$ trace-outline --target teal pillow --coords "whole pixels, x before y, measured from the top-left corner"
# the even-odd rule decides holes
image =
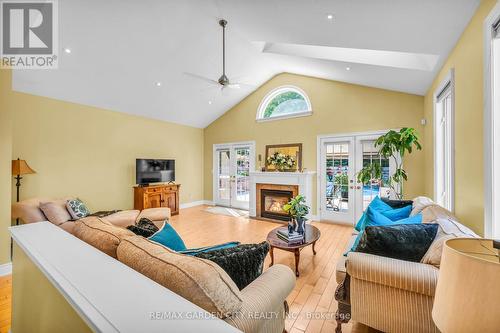
[[[370,207],[368,207],[364,215],[366,215],[363,223],[362,228],[355,240],[350,250],[343,254],[346,256],[350,252],[355,251],[362,237],[364,230],[367,226],[385,226],[405,224],[417,224],[422,223],[422,215],[421,213],[414,216],[394,221],[385,216],[381,213],[375,210]]]
[[[418,214],[414,216],[394,221],[385,216],[381,213],[368,207],[367,212],[367,221],[364,226],[384,226],[400,224],[416,224],[422,222],[422,214]]]
[[[367,207],[377,211],[382,212],[393,210],[393,208],[389,205],[379,198],[379,196],[376,196]],[[364,225],[366,222],[367,216],[365,211],[358,222],[355,227],[355,230],[360,231],[364,230]]]
[[[182,251],[187,249],[182,239],[175,230],[169,223],[165,222],[162,228],[157,232],[147,239],[156,242],[167,247],[172,250],[177,251]]]
[[[396,209],[393,209],[381,212],[381,214],[390,219],[393,221],[395,221],[408,218],[409,217],[412,210],[412,205],[409,205],[404,207]]]

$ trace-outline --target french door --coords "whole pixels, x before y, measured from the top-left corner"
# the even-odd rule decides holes
[[[254,152],[254,142],[248,143],[220,144],[214,145],[213,155],[214,164],[214,180],[213,184],[214,188],[213,195],[215,204],[217,205],[249,210],[249,173],[254,170],[255,157]]]
[[[376,139],[381,133],[377,134],[323,137],[319,141],[320,160],[319,177],[319,192],[320,216],[321,220],[328,220],[342,223],[353,224],[359,219],[370,203],[376,196],[385,197],[392,196],[392,191],[389,187],[389,178],[392,174],[395,167],[394,162],[381,157],[374,145]],[[363,167],[372,164],[380,164],[382,172],[382,180],[374,181],[364,185],[357,181],[357,174]]]

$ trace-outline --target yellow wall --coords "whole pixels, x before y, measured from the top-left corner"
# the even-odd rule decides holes
[[[76,195],[89,205],[91,210],[118,209],[129,209],[133,207],[133,191],[132,187],[135,183],[135,159],[143,157],[148,158],[171,158],[176,160],[176,182],[181,184],[180,202],[203,200],[202,161],[203,130],[195,128],[108,111],[96,108],[37,96],[13,92],[12,97],[16,109],[13,115],[13,158],[25,159],[38,174],[27,175],[23,181],[21,199],[39,196],[57,196]]]
[[[479,234],[484,234],[483,142],[483,21],[497,2],[493,0],[483,0],[477,11],[427,93],[424,102],[425,118],[429,121],[425,129],[425,167],[426,173],[425,190],[428,196],[433,197],[434,171],[433,158],[433,95],[439,85],[453,67],[455,71],[455,213],[460,220]]]
[[[10,212],[11,190],[11,163],[12,147],[10,106],[8,104],[8,94],[11,85],[10,80],[10,73],[5,70],[0,70],[0,265],[10,261],[10,239],[7,228],[11,225]]]
[[[15,245],[14,249],[13,278],[12,325],[12,332],[65,333],[65,332],[80,333],[93,332],[90,328],[83,320],[80,316],[46,277],[22,250],[19,246]]]
[[[285,73],[273,78],[205,129],[204,139],[205,145],[204,151],[205,157],[204,191],[206,200],[212,200],[212,144],[252,140],[256,140],[256,155],[261,154],[265,157],[265,145],[303,142],[303,167],[315,171],[317,167],[316,158],[317,136],[323,134],[335,134],[396,128],[405,126],[415,127],[420,133],[424,132],[419,120],[423,117],[423,97],[402,93]],[[281,85],[294,85],[304,90],[311,100],[313,116],[258,123],[255,119],[259,104],[269,91]],[[409,174],[409,181],[406,187],[406,197],[421,195],[424,190],[423,153],[417,152],[406,159],[405,167]],[[315,177],[313,192],[313,211],[316,211],[316,179]],[[256,168],[260,166],[256,160]]]

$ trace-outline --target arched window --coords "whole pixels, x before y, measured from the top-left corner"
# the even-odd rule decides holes
[[[281,86],[269,92],[260,104],[257,114],[257,121],[263,121],[288,118],[311,115],[312,111],[311,104],[305,92],[297,87],[291,86]]]

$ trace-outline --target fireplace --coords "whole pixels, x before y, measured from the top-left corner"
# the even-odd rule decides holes
[[[298,186],[296,185],[259,184],[256,184],[256,217],[272,221],[281,222],[285,222],[289,221],[289,215],[283,210],[283,206],[290,201],[291,198],[295,197],[298,193]]]
[[[279,220],[285,221],[289,221],[289,215],[284,211],[283,206],[290,201],[293,196],[293,192],[291,191],[261,189],[261,217]]]

